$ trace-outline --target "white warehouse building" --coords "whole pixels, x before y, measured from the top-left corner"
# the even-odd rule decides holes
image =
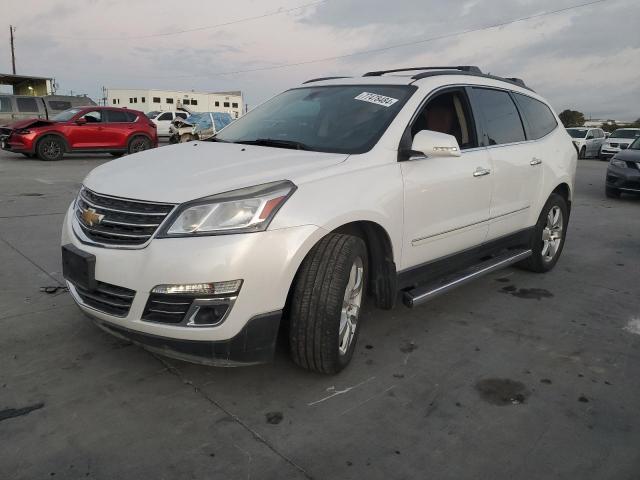
[[[245,113],[242,92],[238,91],[218,92],[173,91],[169,90],[147,89],[111,89],[107,90],[107,105],[135,109],[147,113],[151,111],[168,111],[180,109],[196,112],[223,112],[230,113],[233,118],[237,118]]]

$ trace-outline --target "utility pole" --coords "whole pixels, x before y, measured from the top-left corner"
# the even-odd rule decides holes
[[[11,48],[12,65],[12,69],[14,76],[16,73],[15,59],[14,38],[15,26],[14,28],[11,24],[10,26],[10,40]]]

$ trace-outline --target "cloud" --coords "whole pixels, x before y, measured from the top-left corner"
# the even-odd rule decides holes
[[[415,65],[474,64],[495,74],[522,77],[559,110],[570,107],[595,116],[633,119],[640,116],[638,97],[638,73],[640,69],[640,35],[636,34],[640,16],[637,0],[610,0],[592,6],[485,30],[380,52],[284,68],[229,75],[219,74],[326,58],[469,30],[577,4],[582,0],[468,0],[453,2],[446,0],[332,0],[292,12],[224,27],[153,38],[127,39],[132,36],[167,33],[225,22],[304,4],[305,0],[220,0],[213,9],[210,0],[191,0],[186,4],[168,0],[59,0],[45,3],[39,0],[4,0],[10,4],[2,8],[6,23],[18,26],[16,41],[18,72],[56,77],[63,91],[84,91],[97,98],[101,86],[215,91],[242,89],[251,106],[308,78],[329,75],[357,75],[369,70]],[[7,42],[0,42],[0,59],[10,59]],[[92,40],[107,37],[112,40]]]

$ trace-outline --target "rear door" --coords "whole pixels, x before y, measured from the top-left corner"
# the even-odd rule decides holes
[[[104,111],[105,122],[103,126],[105,133],[105,138],[108,146],[118,150],[126,148],[128,139],[134,129],[134,122],[137,117],[137,115],[133,112],[121,110],[113,110],[109,109]]]
[[[541,160],[536,154],[535,145],[527,140],[522,119],[510,92],[506,90],[484,87],[472,87],[474,113],[481,119],[482,129],[482,144],[487,147],[492,166],[493,187],[488,230],[488,239],[490,240],[516,232],[526,226],[532,201],[541,183]]]
[[[409,268],[482,244],[486,238],[492,188],[491,168],[487,150],[479,146],[475,125],[465,89],[461,87],[441,91],[429,97],[424,107],[420,109],[403,137],[403,144],[410,145],[416,133],[422,130],[430,130],[453,135],[457,138],[462,153],[460,157],[431,157],[404,161],[400,164],[404,185],[404,242],[402,268]]]

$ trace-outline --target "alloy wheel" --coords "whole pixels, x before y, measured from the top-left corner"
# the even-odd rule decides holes
[[[346,355],[351,345],[355,335],[362,302],[364,279],[364,269],[362,257],[356,257],[351,267],[349,278],[345,291],[343,303],[340,316],[339,337],[339,351],[340,355]]]
[[[542,233],[543,247],[541,252],[543,260],[548,263],[552,261],[556,255],[560,247],[563,240],[563,216],[561,208],[555,204],[548,212],[546,224]]]

